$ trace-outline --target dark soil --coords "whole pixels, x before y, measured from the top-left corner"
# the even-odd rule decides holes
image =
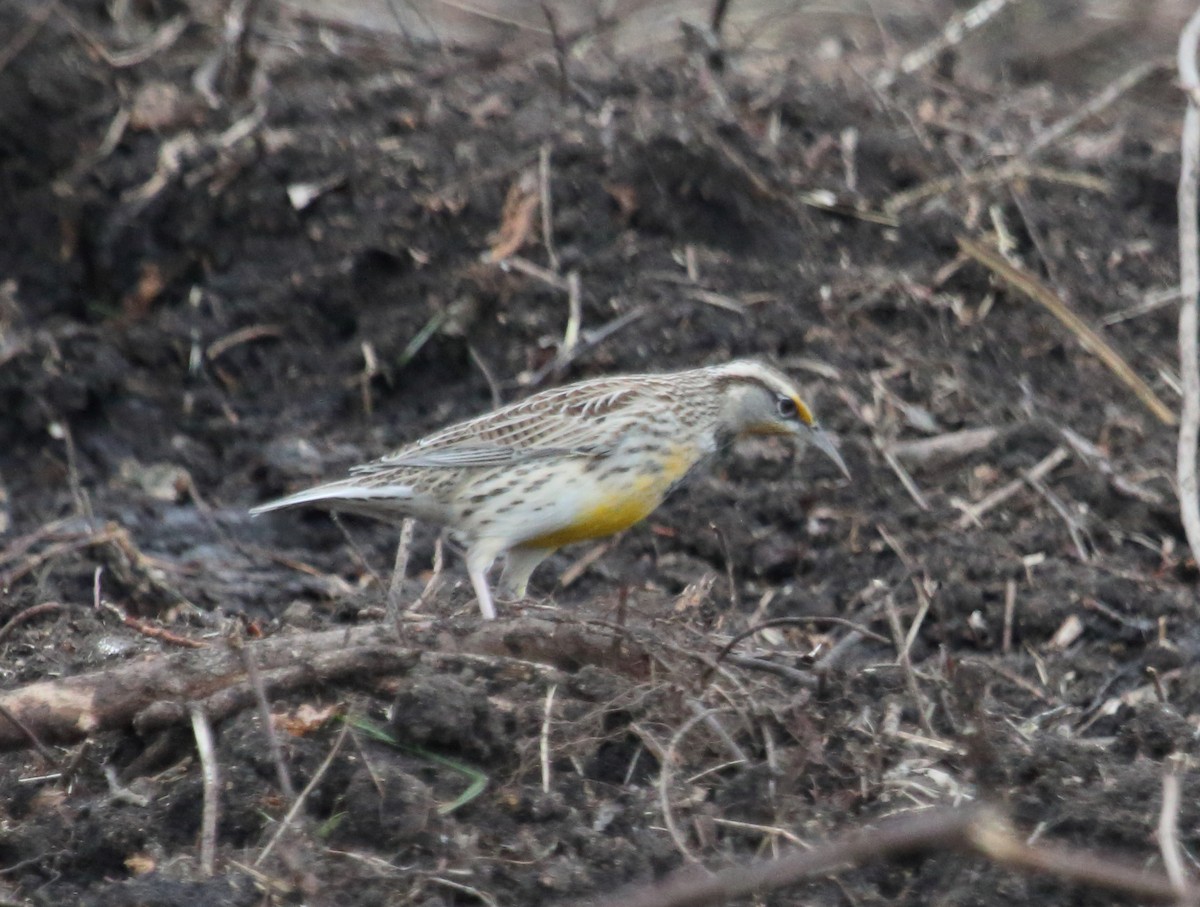
[[[0,761],[0,881],[9,902],[45,905],[522,904],[565,903],[657,877],[694,856],[713,866],[772,854],[890,814],[955,800],[992,799],[1040,837],[1160,865],[1154,832],[1167,760],[1196,754],[1200,718],[1196,578],[1173,504],[1174,434],[1046,312],[959,255],[956,240],[1003,228],[1013,257],[1056,289],[1174,407],[1175,315],[1170,305],[1105,325],[1107,318],[1175,286],[1176,89],[1161,71],[1007,177],[980,180],[1082,100],[1036,82],[957,82],[953,68],[872,92],[854,72],[821,81],[804,71],[708,73],[698,56],[651,64],[571,65],[564,80],[554,60],[417,49],[327,27],[272,20],[250,44],[251,94],[240,99],[234,57],[218,58],[222,27],[169,0],[111,21],[97,1],[33,27],[26,8],[0,4],[0,45],[0,188],[0,621],[56,603],[0,633],[4,689],[101,668],[173,648],[121,622],[112,608],[193,641],[324,629],[380,619],[397,538],[395,527],[304,512],[251,520],[248,508],[536,388],[607,373],[680,368],[754,354],[790,370],[843,448],[853,482],[820,458],[761,443],[732,452],[587,566],[588,544],[560,552],[533,577],[534,603],[502,606],[500,627],[482,630],[459,557],[448,552],[444,582],[405,624],[403,645],[472,656],[272,698],[285,763],[296,791],[316,780],[291,831],[256,864],[290,807],[254,708],[216,725],[221,792],[215,877],[198,862],[203,786],[192,730],[104,732],[77,746],[7,753]],[[1109,897],[954,854],[866,867],[764,897],[771,904],[1110,904]],[[569,309],[560,286],[486,260],[509,191],[537,169],[548,152],[554,256],[536,221],[520,256],[580,279],[583,343],[556,366]],[[961,429],[996,429],[976,450],[918,461],[901,445]],[[413,603],[431,576],[437,530],[418,527],[402,593]],[[1200,848],[1200,778],[1184,772],[1182,845]],[[714,673],[707,668],[733,633],[780,616],[813,618],[748,637]],[[898,664],[887,612],[892,604],[911,640],[918,699]],[[895,226],[873,217],[897,194],[945,177],[947,186],[899,210]],[[972,523],[962,510],[1015,479],[1018,490]],[[1060,446],[1066,455],[1040,482],[1019,479]],[[167,50],[151,45],[174,16],[192,17]],[[211,107],[193,78],[208,71],[220,103]],[[466,768],[486,774],[486,789],[469,799]],[[914,481],[910,492],[885,457],[893,452]],[[362,723],[393,731],[399,746],[377,740]],[[801,201],[833,192],[836,209]]]

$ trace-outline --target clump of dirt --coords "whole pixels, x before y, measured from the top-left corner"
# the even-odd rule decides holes
[[[206,784],[190,725],[132,720],[74,745],[27,747],[0,759],[0,884],[10,900],[36,904],[553,903],[603,895],[698,859],[714,866],[769,855],[865,821],[947,800],[991,799],[1044,836],[1153,863],[1160,784],[1168,759],[1195,756],[1200,697],[1195,578],[1172,502],[1173,435],[1054,319],[959,253],[958,238],[1002,232],[1015,259],[1050,284],[1172,403],[1173,313],[1139,303],[1174,286],[1175,136],[1139,111],[1176,102],[1167,73],[1156,73],[1020,167],[1008,156],[1078,104],[1038,83],[964,87],[949,72],[901,79],[882,93],[795,70],[764,76],[681,51],[678,61],[560,70],[551,56],[509,62],[472,53],[392,46],[376,37],[279,18],[253,31],[246,57],[223,45],[221,17],[164,2],[138,6],[117,23],[99,3],[42,19],[18,5],[0,8],[0,33],[23,36],[0,66],[0,612],[3,689],[134,664],[184,646],[355,627],[381,618],[397,536],[395,528],[304,513],[250,520],[248,507],[538,388],[595,375],[765,356],[801,379],[855,476],[768,442],[732,450],[621,540],[560,551],[533,578],[534,603],[503,607],[499,624],[482,628],[456,551],[435,576],[436,530],[418,527],[400,597],[421,607],[403,618],[395,646],[416,653],[410,671],[322,682],[264,667],[278,757],[252,694],[220,712],[215,688],[188,691],[214,713],[219,799],[214,873],[201,861]],[[992,904],[1104,897],[950,853],[912,862],[868,866],[810,884],[800,901]],[[1196,848],[1195,774],[1185,770],[1181,840]],[[564,356],[570,273],[580,282],[579,344]]]

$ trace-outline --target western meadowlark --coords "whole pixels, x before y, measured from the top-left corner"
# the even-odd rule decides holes
[[[487,574],[498,557],[507,555],[501,582],[507,592],[521,599],[533,569],[560,546],[616,533],[639,522],[657,508],[669,491],[697,464],[739,435],[784,435],[817,447],[849,475],[841,456],[787,376],[753,360],[743,360],[717,366],[671,373],[602,377],[543,392],[468,421],[452,425],[373,462],[353,468],[348,478],[311,488],[254,508],[252,514],[305,504],[392,521],[410,517],[446,526],[465,545],[467,569],[484,619],[496,617]]]

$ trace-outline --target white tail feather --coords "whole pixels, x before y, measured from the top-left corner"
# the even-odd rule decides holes
[[[371,509],[403,510],[405,501],[411,500],[414,494],[413,487],[406,485],[387,485],[367,486],[351,483],[330,483],[305,490],[252,508],[250,514],[255,515],[280,509],[306,505],[315,505],[330,509],[343,509],[354,511],[356,503],[365,504]]]

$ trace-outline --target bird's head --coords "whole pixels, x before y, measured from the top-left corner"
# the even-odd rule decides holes
[[[714,369],[723,394],[720,421],[721,428],[733,436],[756,435],[784,435],[792,437],[801,445],[810,444],[830,458],[849,479],[849,470],[829,435],[823,431],[793,382],[780,372],[753,360],[738,360]]]

